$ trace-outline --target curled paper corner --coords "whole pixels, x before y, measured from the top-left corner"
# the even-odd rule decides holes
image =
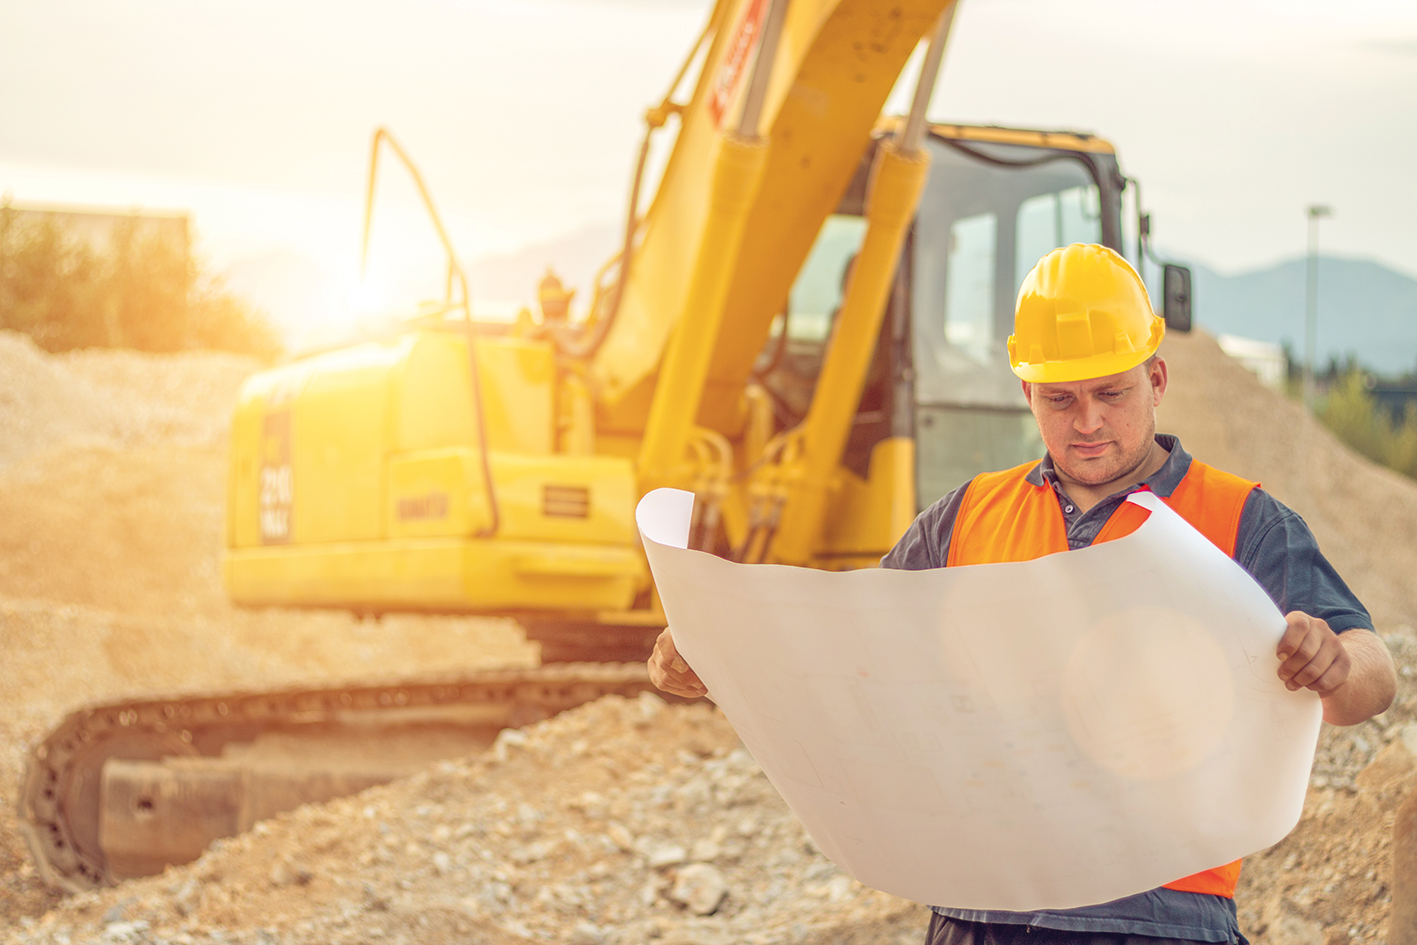
[[[1142,489],[1128,495],[1126,501],[1137,505],[1150,511],[1155,511],[1161,508],[1168,508],[1156,494],[1147,489]]]
[[[648,493],[639,502],[636,509],[636,523],[643,538],[661,545],[682,549],[687,548],[694,504],[694,494],[688,491],[669,488],[659,488]]]

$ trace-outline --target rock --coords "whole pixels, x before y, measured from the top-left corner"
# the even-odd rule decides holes
[[[136,897],[129,897],[121,900],[110,907],[103,915],[103,923],[110,924],[122,922],[124,914],[128,906],[136,902]]]
[[[657,874],[651,874],[639,891],[638,895],[639,903],[646,908],[654,905],[659,897],[662,887],[662,878]]]
[[[586,921],[581,921],[575,925],[568,940],[571,945],[604,945],[605,937],[602,931],[595,925]]]
[[[606,832],[612,842],[620,849],[627,852],[635,849],[636,839],[632,833],[623,825],[618,822],[612,822],[607,825]]]
[[[831,879],[825,886],[824,895],[831,903],[841,902],[851,895],[853,881],[848,875],[838,875]]]
[[[179,915],[186,917],[190,916],[200,909],[203,897],[203,887],[201,882],[194,877],[190,877],[173,894],[173,906]]]
[[[272,866],[268,875],[271,885],[277,887],[284,887],[292,884],[303,885],[309,883],[313,875],[310,870],[299,864],[291,862],[284,858],[279,858]]]
[[[139,920],[128,922],[111,922],[105,925],[102,939],[105,945],[126,945],[139,943],[147,940],[146,932],[149,928],[149,922]]]
[[[543,860],[549,855],[555,844],[544,841],[538,841],[522,846],[514,846],[507,852],[507,858],[512,862],[523,866]]]
[[[676,844],[650,841],[645,843],[645,838],[641,838],[640,849],[647,858],[650,868],[660,868],[683,863],[687,858],[687,852],[683,846]]]
[[[730,930],[714,927],[701,921],[684,923],[684,925],[665,929],[657,945],[733,945],[739,940]]]
[[[719,844],[710,838],[696,841],[693,846],[690,853],[690,859],[697,862],[709,862],[715,860],[723,853]]]
[[[1376,757],[1355,777],[1355,782],[1361,790],[1383,793],[1406,784],[1417,770],[1417,755],[1408,744],[1405,732],[1403,737],[1397,738],[1380,751]]]
[[[1326,939],[1323,928],[1317,923],[1293,912],[1287,907],[1277,904],[1269,910],[1271,917],[1266,933],[1266,942],[1270,945],[1326,945]]]
[[[528,738],[527,733],[519,729],[507,728],[500,731],[493,744],[492,757],[499,763],[508,761],[511,749],[524,747],[527,743]]]
[[[691,912],[697,915],[709,915],[715,912],[727,894],[727,885],[719,869],[705,863],[697,863],[681,868],[677,873],[674,884],[669,893],[670,898],[682,904]]]
[[[637,700],[637,707],[638,711],[632,719],[632,724],[643,726],[653,722],[667,705],[663,699],[650,692],[645,691],[640,693]]]

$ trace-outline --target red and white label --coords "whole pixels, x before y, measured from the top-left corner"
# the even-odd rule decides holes
[[[716,126],[720,126],[739,85],[750,54],[760,36],[763,17],[767,5],[766,0],[750,0],[744,15],[730,41],[723,61],[709,91],[708,109]]]
[[[291,415],[288,409],[266,413],[263,422],[258,502],[259,532],[263,544],[285,544],[291,541],[291,520],[293,508],[293,485],[291,435]]]

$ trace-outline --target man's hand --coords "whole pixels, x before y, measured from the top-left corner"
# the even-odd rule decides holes
[[[1323,702],[1325,720],[1334,725],[1354,725],[1386,710],[1395,695],[1396,676],[1392,661],[1385,645],[1376,633],[1358,627],[1341,635],[1335,633],[1324,620],[1296,611],[1286,615],[1288,626],[1277,648],[1280,665],[1277,674],[1291,692],[1305,687],[1319,694]]]
[[[666,628],[659,636],[647,665],[652,683],[663,691],[686,698],[697,698],[707,695],[707,688],[682,657],[677,652],[670,629]]]
[[[1277,654],[1281,664],[1278,670],[1279,677],[1290,691],[1307,688],[1323,696],[1347,682],[1352,666],[1352,661],[1337,634],[1330,629],[1326,621],[1295,611],[1286,616],[1288,627],[1278,646]]]

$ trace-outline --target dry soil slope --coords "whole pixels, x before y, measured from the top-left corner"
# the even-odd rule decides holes
[[[239,385],[259,364],[249,357],[219,352],[187,352],[167,354],[95,349],[53,355],[40,350],[26,335],[0,330],[0,459],[0,468],[53,445],[81,443],[126,447],[149,443],[217,444],[223,439]]]
[[[1237,362],[1224,355],[1210,336],[1197,332],[1187,336],[1172,334],[1163,344],[1162,353],[1170,366],[1170,388],[1159,412],[1158,429],[1177,434],[1189,452],[1213,465],[1261,482],[1268,491],[1300,513],[1315,533],[1324,552],[1367,606],[1381,630],[1417,628],[1417,597],[1411,592],[1417,569],[1417,483],[1357,456],[1303,411],[1302,406],[1265,387]]]
[[[220,583],[227,429],[241,381],[258,366],[248,358],[205,352],[159,355],[103,350],[48,355],[23,336],[0,331],[0,681],[0,928],[53,903],[33,876],[13,826],[15,790],[28,748],[67,712],[87,702],[166,692],[203,691],[459,671],[488,665],[529,665],[536,654],[506,621],[410,617],[363,623],[345,614],[239,610],[228,605]]]

